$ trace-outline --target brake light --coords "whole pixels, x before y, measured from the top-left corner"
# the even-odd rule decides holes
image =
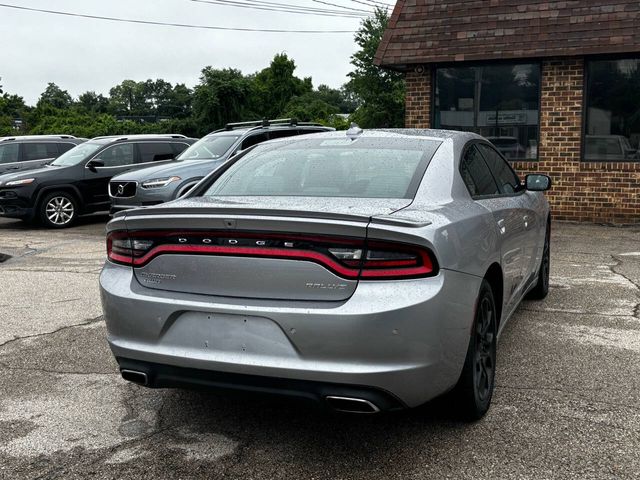
[[[175,232],[171,231],[137,231],[133,232],[115,231],[107,235],[107,256],[112,262],[137,267],[142,267],[158,256],[164,254],[211,255],[290,259],[313,262],[323,266],[341,277],[351,279],[397,279],[427,277],[438,274],[434,255],[424,247],[394,242],[371,240],[366,242],[359,238],[254,232],[206,231]]]

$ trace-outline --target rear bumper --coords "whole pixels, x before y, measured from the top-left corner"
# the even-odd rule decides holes
[[[392,394],[379,389],[330,383],[231,373],[180,367],[123,358],[116,358],[121,371],[143,372],[146,377],[146,386],[152,388],[184,388],[231,392],[239,391],[270,395],[291,397],[313,402],[326,406],[326,397],[337,397],[363,399],[375,406],[381,411],[393,411],[405,409],[406,405]]]
[[[309,395],[317,399],[340,388],[355,393],[377,392],[387,398],[381,406],[389,409],[417,406],[447,391],[457,382],[464,362],[480,278],[442,269],[437,277],[397,282],[361,282],[351,299],[337,302],[321,302],[258,300],[167,292],[145,288],[135,279],[132,269],[107,262],[100,276],[101,293],[110,347],[123,368],[147,368],[151,386],[203,386],[255,390],[254,380],[258,379],[259,388],[292,395]]]

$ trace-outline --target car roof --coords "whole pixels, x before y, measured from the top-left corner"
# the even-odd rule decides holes
[[[22,136],[18,136],[0,137],[0,142],[10,142],[14,141],[19,142],[43,142],[68,141],[72,142],[75,141],[84,141],[84,139],[79,139],[74,136],[70,135],[26,135]]]
[[[390,129],[386,128],[384,129],[362,129],[361,133],[357,135],[360,138],[372,138],[403,139],[420,139],[434,141],[441,141],[450,140],[455,144],[463,145],[472,140],[487,140],[483,137],[471,132],[436,129],[414,129],[398,128]],[[348,131],[337,131],[320,132],[313,134],[313,138],[344,138]],[[303,140],[309,136],[299,137],[287,137],[271,140],[267,143],[294,141],[297,139]]]
[[[105,144],[126,141],[142,140],[153,141],[187,141],[194,142],[198,139],[191,138],[180,134],[138,134],[134,135],[106,136],[95,137],[89,140],[88,142]]]
[[[287,124],[273,124],[275,125],[247,127],[238,127],[231,129],[224,129],[215,131],[208,134],[205,136],[235,136],[239,137],[251,133],[255,133],[271,131],[302,130],[324,131],[328,132],[336,130],[334,128],[325,126],[318,124],[295,124],[291,125]]]

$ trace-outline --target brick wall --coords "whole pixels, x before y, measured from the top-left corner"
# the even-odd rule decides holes
[[[406,83],[406,97],[405,126],[408,128],[430,128],[431,122],[431,74],[429,68],[425,66],[424,71],[419,73],[415,71],[407,72],[405,77]]]
[[[582,59],[567,58],[542,61],[539,162],[515,162],[514,167],[522,174],[535,172],[546,173],[552,177],[554,185],[548,196],[555,219],[588,222],[621,223],[640,223],[640,163],[630,162],[581,162],[581,143],[583,116],[584,63]]]
[[[543,60],[542,66],[539,157],[538,161],[518,162],[511,163],[520,175],[539,172],[550,175],[555,183],[547,195],[552,207],[554,219],[617,224],[640,223],[640,162],[581,162],[581,145],[583,105],[584,63],[582,59],[571,58]],[[430,89],[430,74],[426,80],[415,73],[407,73],[407,127],[425,126],[424,118],[430,119],[430,95],[423,90],[419,91],[419,85]]]

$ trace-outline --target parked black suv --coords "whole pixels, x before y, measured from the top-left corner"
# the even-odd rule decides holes
[[[169,162],[197,140],[180,135],[133,135],[123,136],[98,137],[74,147],[43,168],[23,172],[0,175],[0,216],[29,220],[38,219],[46,226],[53,228],[61,228],[71,226],[78,216],[83,214],[109,210],[110,202],[108,191],[109,180],[114,176],[129,170],[142,168],[164,162]]]
[[[38,135],[32,136],[0,137],[0,174],[39,168],[50,162],[62,154],[88,140],[83,138],[79,138],[69,135]]]

